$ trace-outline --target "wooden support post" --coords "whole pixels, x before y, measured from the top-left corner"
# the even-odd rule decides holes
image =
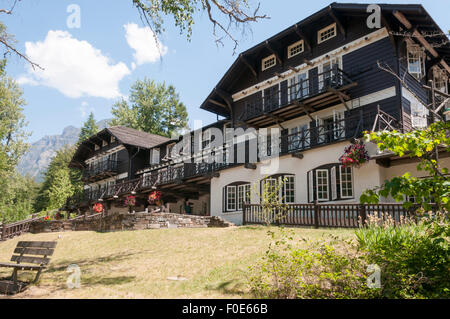
[[[319,227],[320,210],[320,206],[318,204],[318,200],[314,201],[314,226],[317,230]]]
[[[366,226],[366,222],[367,218],[366,208],[365,204],[360,204],[359,209],[359,215],[361,218],[361,226]]]
[[[2,229],[2,234],[1,239],[2,241],[6,240],[6,224],[7,223],[3,222]]]
[[[243,203],[243,211],[242,209],[243,213],[243,225],[247,224],[246,223],[246,213],[247,207],[246,203]]]

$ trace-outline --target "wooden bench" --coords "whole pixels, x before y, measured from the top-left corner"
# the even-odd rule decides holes
[[[37,271],[36,277],[32,283],[36,283],[38,281],[42,271],[46,268],[50,261],[48,257],[53,255],[57,242],[30,242],[20,241],[14,251],[11,261],[16,263],[0,263],[0,267],[5,268],[13,268],[13,271],[11,281],[4,281],[0,282],[0,290],[6,290],[6,293],[17,290],[20,291],[25,284],[18,282],[18,271]]]

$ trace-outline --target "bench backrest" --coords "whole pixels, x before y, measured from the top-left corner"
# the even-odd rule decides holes
[[[57,243],[53,241],[51,242],[41,242],[33,241],[35,242],[30,242],[20,241],[14,251],[14,254],[10,260],[19,263],[17,264],[26,263],[32,264],[47,265],[51,259],[47,256],[52,256]]]

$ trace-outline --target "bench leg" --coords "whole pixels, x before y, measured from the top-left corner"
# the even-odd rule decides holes
[[[43,269],[39,269],[37,273],[34,281],[33,282],[33,283],[37,283],[41,274],[42,270]]]
[[[16,268],[14,268],[12,275],[12,280],[15,284],[17,280],[17,275],[18,269]]]

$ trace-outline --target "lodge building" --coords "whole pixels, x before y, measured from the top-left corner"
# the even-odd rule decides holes
[[[449,104],[450,45],[447,37],[421,5],[398,5],[380,4],[380,27],[366,23],[371,13],[365,4],[345,4],[333,3],[320,11],[241,53],[201,105],[201,109],[215,114],[222,119],[201,129],[199,134],[193,131],[186,135],[190,140],[188,150],[179,151],[180,139],[171,139],[122,127],[106,128],[80,145],[69,166],[82,169],[86,188],[83,197],[70,199],[70,206],[84,211],[100,200],[105,203],[109,213],[125,212],[124,198],[131,194],[137,196],[136,210],[149,209],[148,195],[158,190],[167,209],[175,213],[184,213],[186,199],[193,204],[193,214],[219,216],[237,224],[242,223],[242,203],[259,203],[265,183],[276,185],[282,181],[283,185],[277,190],[284,203],[338,202],[358,203],[362,191],[381,185],[385,180],[408,171],[419,177],[414,161],[379,152],[375,144],[363,142],[371,160],[358,167],[344,167],[339,160],[345,148],[362,137],[364,131],[395,130],[405,132],[426,127],[434,121],[450,119],[444,113]],[[242,131],[276,129],[279,133],[257,140],[257,157],[250,155],[251,138],[226,134],[237,127]],[[450,157],[445,152],[440,155],[440,166],[450,167]],[[205,161],[205,152],[224,159],[219,161]],[[224,139],[218,147],[215,135],[210,132],[222,132]],[[243,160],[239,160],[239,150],[245,150]]]

